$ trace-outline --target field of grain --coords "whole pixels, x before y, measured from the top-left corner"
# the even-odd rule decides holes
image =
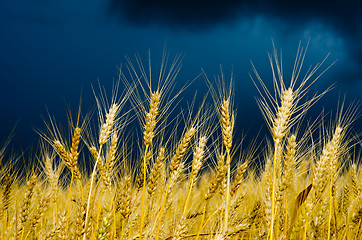
[[[359,133],[351,132],[353,122],[359,115],[359,104],[345,106],[341,102],[336,114],[332,115],[329,120],[318,117],[308,122],[306,127],[301,127],[309,108],[329,90],[310,96],[308,90],[329,66],[318,64],[305,72],[302,67],[306,51],[299,47],[292,75],[285,81],[279,57],[275,49],[269,56],[274,79],[261,79],[255,67],[252,78],[259,91],[258,102],[270,132],[270,140],[256,141],[249,147],[244,148],[235,136],[234,79],[226,78],[223,72],[214,81],[203,74],[210,93],[199,105],[194,103],[174,118],[169,117],[184,89],[170,95],[180,68],[180,56],[169,62],[167,52],[162,60],[161,69],[151,69],[159,72],[159,79],[152,79],[148,64],[128,59],[119,76],[124,90],[116,84],[111,94],[107,95],[102,87],[94,88],[97,110],[93,113],[83,114],[80,105],[78,113],[69,114],[68,128],[61,127],[51,116],[45,122],[45,127],[38,131],[42,140],[38,147],[38,152],[29,158],[31,162],[24,168],[8,150],[6,141],[0,152],[0,199],[0,239],[178,239],[362,239],[362,194],[361,184],[362,174],[359,168],[361,142]],[[137,138],[133,136],[135,126],[127,123],[140,122],[142,136]],[[274,89],[267,89],[267,81],[273,81]]]

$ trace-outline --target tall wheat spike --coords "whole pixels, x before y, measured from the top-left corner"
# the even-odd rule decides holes
[[[280,169],[276,169],[281,161],[281,144],[285,135],[287,134],[292,125],[296,123],[316,101],[322,97],[329,89],[318,95],[314,95],[311,99],[299,105],[300,100],[305,96],[307,90],[329,67],[326,68],[321,74],[316,76],[314,80],[309,81],[325,61],[325,59],[320,63],[316,64],[316,66],[306,73],[298,87],[296,86],[303,64],[307,47],[305,50],[299,46],[293,69],[289,87],[285,85],[281,61],[275,48],[272,55],[269,54],[269,59],[272,70],[275,94],[271,94],[269,91],[253,65],[254,73],[260,84],[261,88],[258,87],[254,80],[253,80],[258,90],[262,97],[258,101],[259,106],[270,129],[274,143],[274,151],[272,176],[271,203],[271,219],[268,238],[272,240],[274,236],[275,204],[275,191],[277,187],[276,171],[280,172]]]
[[[144,129],[144,138],[145,150],[144,155],[142,167],[143,166],[142,172],[143,170],[143,180],[142,199],[141,212],[140,235],[140,239],[142,239],[143,230],[143,226],[145,211],[146,186],[147,165],[146,158],[148,151],[149,148],[155,135],[154,130],[156,126],[156,118],[158,114],[161,95],[161,93],[157,90],[156,92],[152,93],[151,93],[149,110],[146,114],[145,124]]]
[[[106,115],[106,120],[101,126],[99,137],[99,143],[100,147],[99,151],[98,156],[94,165],[90,181],[90,185],[88,198],[87,205],[85,213],[85,222],[84,226],[86,227],[88,226],[89,214],[90,204],[92,193],[94,180],[96,173],[96,168],[99,160],[103,145],[107,142],[108,139],[112,132],[115,122],[119,108],[118,104],[114,103],[111,107]],[[87,239],[86,238],[86,234],[83,234],[83,240]]]

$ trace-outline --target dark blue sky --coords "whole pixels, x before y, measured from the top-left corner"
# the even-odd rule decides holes
[[[111,91],[112,81],[117,78],[117,66],[126,61],[123,56],[138,53],[145,58],[149,49],[153,63],[157,68],[165,41],[171,57],[180,52],[184,54],[183,66],[177,81],[177,86],[182,86],[184,82],[194,79],[203,68],[210,78],[219,73],[219,66],[222,65],[227,75],[234,69],[235,79],[235,103],[238,115],[238,131],[248,131],[251,138],[264,122],[254,98],[259,95],[248,75],[251,71],[250,59],[254,63],[265,82],[271,81],[267,52],[272,50],[272,37],[278,48],[283,50],[284,68],[287,74],[293,63],[299,41],[305,44],[310,39],[305,68],[322,60],[328,52],[332,52],[325,67],[337,60],[336,64],[320,79],[312,90],[322,91],[332,84],[336,84],[336,88],[325,96],[311,111],[308,116],[312,118],[324,108],[328,111],[335,111],[339,95],[346,95],[347,104],[354,100],[361,101],[362,91],[362,5],[351,0],[337,1],[277,1],[256,0],[197,1],[185,0],[181,1],[145,0],[128,1],[110,0],[20,0],[18,1],[0,1],[0,83],[0,143],[2,143],[16,122],[19,121],[13,143],[25,147],[35,143],[39,138],[32,128],[45,129],[41,115],[47,117],[47,111],[61,121],[66,119],[65,101],[76,109],[82,91],[84,112],[95,104],[90,84],[97,84],[97,79]],[[201,101],[206,86],[203,79],[199,77],[186,91],[182,96],[185,101],[197,90]],[[362,123],[360,119],[355,123],[354,129],[360,132]]]

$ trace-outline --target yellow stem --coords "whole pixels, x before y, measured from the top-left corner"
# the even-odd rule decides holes
[[[25,229],[23,227],[21,236],[20,240],[23,240],[23,237]]]
[[[329,196],[330,200],[329,209],[328,226],[328,240],[330,240],[331,230],[331,225],[332,209],[333,200],[332,191],[332,187],[333,177],[331,173],[330,176],[331,174],[330,179]]]
[[[89,192],[87,204],[87,207],[85,219],[85,228],[87,228],[88,218],[90,205],[90,201],[92,192],[93,185],[95,173],[96,173],[96,169],[98,162],[100,158],[101,150],[102,152],[102,146],[104,145],[100,145],[100,149],[94,166],[91,178],[91,180]],[[83,240],[86,240],[86,234],[83,235]]]
[[[227,182],[226,195],[225,208],[224,225],[223,232],[225,233],[227,231],[228,225],[228,215],[229,211],[230,193],[230,160],[231,162],[230,156],[230,152],[227,148],[227,162],[226,160],[227,166]]]
[[[156,238],[154,239],[158,240],[159,236],[160,226],[161,226],[162,216],[164,209],[166,203],[167,195],[171,182],[172,179],[170,179],[166,189],[165,193],[161,207],[160,211],[157,215],[156,217],[157,221],[156,220],[157,227],[157,229]]]
[[[284,229],[284,235],[287,236],[288,219],[288,208],[287,204],[288,202],[287,203],[288,199],[288,192],[286,192],[285,197],[285,219],[284,226],[285,224]]]
[[[305,229],[303,237],[303,240],[306,240],[308,228],[308,215],[306,220],[307,220],[305,223]]]
[[[81,196],[82,194],[82,201],[84,201],[84,190],[80,179],[78,179],[79,185],[81,189],[81,194],[82,192]]]
[[[96,226],[98,230],[99,227],[99,221],[101,209],[103,197],[104,191],[104,189],[102,189],[99,199],[98,204],[97,213]]]
[[[272,178],[273,176],[272,183],[272,189],[271,208],[271,219],[270,230],[268,234],[269,235],[268,239],[273,240],[274,231],[273,230],[274,226],[275,212],[275,194],[276,176],[276,161],[279,144],[278,141],[275,145],[274,155],[273,162],[273,169]]]
[[[30,230],[25,237],[25,240],[27,239],[30,233]]]
[[[186,216],[187,211],[187,207],[188,203],[191,193],[192,189],[191,187],[193,184],[193,180],[191,180],[189,189],[186,200],[185,201],[184,205],[183,216]]]
[[[71,178],[71,180],[69,190],[69,196],[67,206],[67,229],[69,229],[69,221],[70,207],[71,199],[72,187],[74,176],[72,171]]]
[[[112,196],[113,196],[111,189],[110,188],[111,196],[112,205],[113,221],[113,229],[114,227],[113,234],[113,238],[116,239],[116,230],[117,232],[116,223],[116,212],[114,200]]]
[[[200,225],[200,227],[195,240],[198,240],[201,232],[203,228],[203,222],[205,218],[206,212],[206,206],[205,204],[204,209],[201,222]]]
[[[145,214],[145,201],[146,179],[146,161],[147,153],[149,145],[146,145],[145,152],[144,151],[143,166],[143,182],[142,197],[141,214],[140,234],[140,240],[142,240],[143,225]]]
[[[121,240],[123,240],[124,226],[124,220],[126,219],[122,219],[121,230]]]
[[[355,238],[353,239],[358,239],[357,236],[358,238],[359,232],[359,231],[361,223],[362,220],[360,219],[358,224],[357,231],[356,230]]]

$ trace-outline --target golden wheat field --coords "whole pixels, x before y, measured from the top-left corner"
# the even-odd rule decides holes
[[[171,95],[181,62],[180,55],[170,62],[167,51],[163,55],[161,67],[152,71],[159,73],[158,79],[151,79],[151,70],[147,64],[127,58],[125,66],[119,73],[120,84],[115,84],[111,94],[107,95],[102,87],[94,88],[96,111],[84,114],[80,105],[78,112],[69,115],[67,128],[60,127],[55,118],[49,117],[43,129],[38,130],[41,142],[25,170],[7,150],[7,140],[0,151],[1,204],[0,209],[0,239],[176,239],[347,239],[362,239],[362,193],[361,184],[362,174],[359,168],[361,143],[359,133],[351,132],[353,122],[359,115],[359,104],[346,106],[342,103],[335,114],[328,121],[319,117],[308,122],[305,128],[301,127],[309,108],[329,90],[307,97],[307,91],[330,66],[324,66],[323,61],[305,71],[302,67],[307,48],[299,47],[292,74],[284,80],[280,57],[275,49],[269,56],[273,74],[271,79],[261,79],[254,65],[251,77],[260,94],[257,100],[270,134],[270,140],[256,141],[249,147],[244,148],[235,131],[236,110],[234,106],[234,79],[225,77],[223,71],[214,81],[202,74],[209,88],[208,95],[197,105],[194,100],[189,107],[175,117],[170,115],[185,88]],[[133,137],[134,127],[127,123],[139,121],[141,137]]]

